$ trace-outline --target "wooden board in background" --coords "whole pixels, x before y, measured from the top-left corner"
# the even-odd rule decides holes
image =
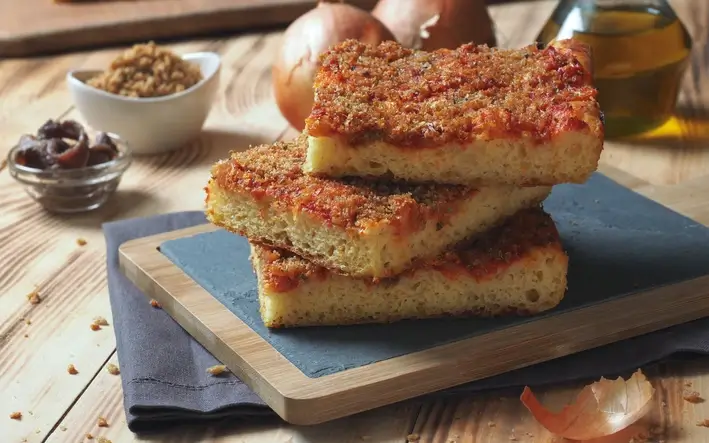
[[[286,421],[296,424],[316,424],[516,369],[704,317],[709,316],[709,276],[662,287],[545,317],[444,345],[316,378],[309,378],[241,320],[161,253],[157,247],[166,241],[216,229],[213,225],[204,225],[126,242],[120,249],[120,264],[123,271],[148,297],[157,299],[165,310],[191,335],[216,357],[224,363]]]
[[[231,33],[268,26],[284,26],[317,4],[317,0],[107,0],[83,1],[76,3],[57,3],[53,0],[0,1],[0,57],[27,56],[85,48],[129,43],[153,39],[158,40],[227,32]],[[347,0],[352,4],[368,9],[373,7],[377,0]]]

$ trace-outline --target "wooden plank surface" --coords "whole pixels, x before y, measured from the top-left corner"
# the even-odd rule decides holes
[[[0,218],[3,265],[0,270],[0,353],[3,372],[0,376],[0,392],[11,401],[0,401],[0,416],[6,417],[14,410],[26,411],[22,421],[16,422],[0,421],[0,436],[14,440],[43,441],[114,350],[115,339],[109,327],[95,332],[88,329],[93,317],[100,314],[111,322],[105,279],[105,254],[100,224],[105,221],[151,213],[200,208],[202,190],[196,188],[213,161],[226,155],[232,146],[273,140],[286,130],[287,124],[270,99],[270,55],[280,40],[279,34],[250,36],[230,42],[205,42],[180,46],[181,51],[201,47],[217,51],[223,56],[226,82],[222,85],[220,100],[209,118],[209,129],[200,142],[184,150],[157,157],[136,158],[112,203],[95,213],[67,217],[50,215],[32,203],[6,172],[0,173],[0,204],[3,208]],[[9,145],[21,132],[33,132],[46,119],[52,117],[80,118],[73,110],[63,84],[63,75],[49,69],[45,82],[31,80],[27,89],[19,88],[19,93],[36,94],[46,88],[48,98],[38,100],[23,108],[20,99],[6,101],[15,111],[2,115],[3,158]],[[110,58],[116,51],[108,51],[77,60],[75,55],[65,56],[78,64]],[[43,300],[39,305],[30,305],[25,297],[36,285]],[[72,362],[80,372],[74,376],[69,375],[65,369]],[[81,248],[75,243],[80,236],[89,243]],[[17,115],[17,109],[28,109],[27,114]],[[71,64],[65,60],[58,72]],[[28,326],[23,323],[27,317],[33,322]],[[33,368],[43,368],[40,377]]]
[[[222,32],[235,32],[265,27],[286,25],[315,5],[317,0],[125,0],[67,2],[51,0],[25,0],[20,2],[12,1],[0,2],[0,57],[18,57],[119,44],[155,39],[180,38],[211,35]],[[348,3],[371,9],[376,0],[349,0]]]
[[[273,103],[269,82],[271,58],[280,36],[275,33],[188,42],[174,46],[179,50],[215,50],[224,57],[224,72],[218,100],[201,143],[182,151],[138,160],[127,173],[120,192],[109,206],[92,214],[67,217],[48,216],[29,199],[5,171],[0,172],[0,330],[0,442],[79,442],[87,431],[109,438],[113,443],[138,441],[171,442],[183,441],[264,443],[281,442],[404,442],[410,433],[418,433],[422,442],[505,442],[512,436],[526,442],[554,442],[519,404],[518,389],[446,401],[410,401],[316,427],[288,426],[277,420],[197,426],[138,439],[125,426],[119,376],[108,375],[103,365],[116,354],[112,326],[93,332],[88,327],[93,317],[100,314],[111,322],[103,266],[105,254],[100,228],[101,221],[201,207],[203,180],[210,163],[234,146],[257,141],[270,141],[284,134],[293,135]],[[683,87],[680,108],[688,118],[648,142],[629,145],[607,142],[601,169],[640,192],[706,224],[709,220],[709,140],[707,132],[707,33],[709,29],[709,4],[702,0],[681,0],[671,2],[694,36],[693,63]],[[119,50],[115,49],[0,62],[0,159],[23,132],[32,132],[49,117],[76,117],[63,82],[67,69],[105,65]],[[687,383],[707,399],[709,395],[709,358],[693,362],[672,362],[646,369],[658,393],[645,428],[655,428],[658,442],[709,442],[709,430],[695,424],[709,417],[708,403],[691,404],[681,399]],[[536,35],[555,1],[511,3],[492,7],[501,45],[512,47],[526,44]],[[545,389],[541,400],[558,406],[569,400],[580,385],[576,383]],[[38,305],[28,305],[25,295],[39,285],[44,301]],[[111,419],[110,426],[98,432],[94,422],[99,414]],[[72,376],[65,371],[68,363],[75,364],[80,373]],[[22,421],[9,420],[11,411],[23,411]],[[80,249],[75,238],[84,237],[89,243]],[[21,318],[30,318],[29,326]]]

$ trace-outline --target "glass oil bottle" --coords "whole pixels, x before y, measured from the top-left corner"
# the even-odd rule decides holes
[[[605,117],[605,130],[607,138],[631,136],[647,132],[660,126],[673,116],[680,84],[689,61],[692,43],[689,34],[666,0],[561,0],[537,38],[538,43],[547,44],[554,39],[574,38],[591,45],[593,56],[594,81],[598,92],[598,100]]]

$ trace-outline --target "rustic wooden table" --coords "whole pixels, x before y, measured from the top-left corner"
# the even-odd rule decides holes
[[[234,147],[288,137],[294,134],[275,106],[271,93],[270,68],[272,57],[281,37],[280,33],[263,33],[218,40],[193,41],[174,46],[179,51],[207,50],[219,52],[224,59],[220,93],[200,142],[178,152],[150,158],[138,158],[128,172],[115,198],[102,210],[79,216],[52,216],[31,201],[5,171],[0,173],[0,427],[0,442],[86,442],[85,433],[106,437],[115,443],[141,440],[127,429],[123,409],[120,377],[107,373],[106,363],[117,363],[114,336],[110,326],[94,332],[88,326],[97,314],[111,320],[106,284],[104,243],[99,225],[104,221],[201,207],[209,165]],[[293,442],[404,442],[415,433],[421,442],[448,442],[555,441],[532,418],[518,400],[519,389],[441,401],[409,401],[315,427],[293,427],[274,418],[185,428],[143,439],[156,442],[205,441],[264,443]],[[680,117],[644,142],[629,144],[607,142],[600,170],[631,188],[705,224],[709,224],[709,89],[707,34],[709,30],[709,3],[704,0],[679,0],[672,3],[694,37],[695,47],[691,66],[681,92]],[[66,71],[73,68],[104,66],[119,50],[115,49],[35,59],[0,61],[0,153],[3,157],[22,132],[32,132],[48,118],[79,118],[63,82]],[[709,429],[695,424],[709,417],[709,406],[683,401],[683,390],[690,388],[709,397],[709,359],[698,360],[669,362],[644,368],[657,389],[652,412],[639,425],[656,436],[649,441],[709,442]],[[531,42],[556,2],[552,1],[512,3],[490,7],[498,27],[500,46],[518,47]],[[552,405],[570,401],[580,384],[572,384],[544,390],[542,399]],[[25,296],[37,287],[44,300],[32,306]],[[97,416],[106,416],[110,427],[97,428]],[[22,420],[10,420],[12,411],[22,411]],[[68,375],[67,364],[74,364],[79,374]],[[77,246],[77,238],[86,238],[88,245]],[[630,441],[626,434],[612,441]]]

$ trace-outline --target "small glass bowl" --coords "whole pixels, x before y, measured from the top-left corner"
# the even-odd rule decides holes
[[[47,210],[56,213],[76,213],[90,211],[101,207],[109,198],[117,188],[124,172],[132,162],[132,153],[128,145],[116,134],[108,134],[118,148],[119,153],[116,158],[108,162],[77,169],[53,169],[43,170],[32,168],[17,164],[15,159],[20,147],[16,146],[11,149],[7,158],[9,172],[14,179],[23,184],[27,193]]]

